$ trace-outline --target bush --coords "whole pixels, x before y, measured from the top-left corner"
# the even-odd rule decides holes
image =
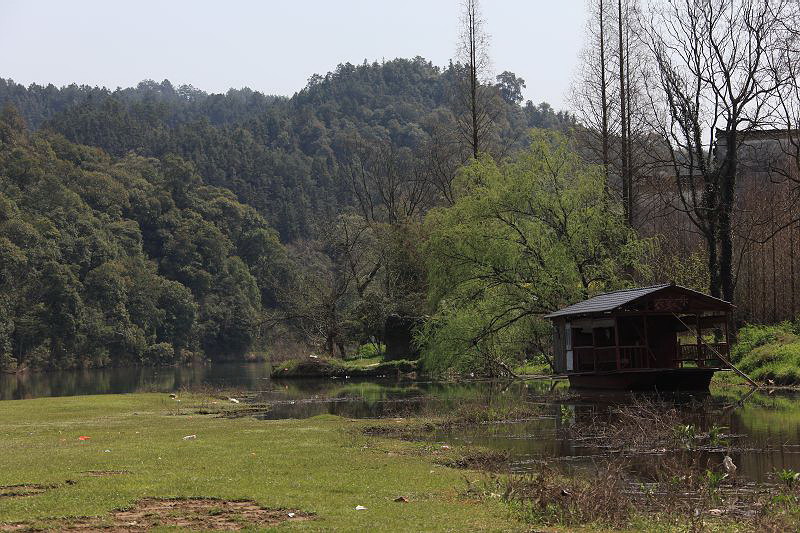
[[[167,343],[159,343],[149,346],[145,351],[144,355],[146,363],[153,364],[169,364],[174,363],[174,350],[171,344]]]
[[[369,343],[360,345],[352,357],[347,358],[350,359],[366,359],[378,357],[382,357],[385,352],[385,345],[381,343]]]

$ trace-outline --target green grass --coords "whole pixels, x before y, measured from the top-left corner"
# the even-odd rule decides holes
[[[770,380],[779,385],[795,385],[800,384],[800,333],[796,324],[786,322],[773,326],[752,325],[746,326],[739,331],[737,344],[733,348],[731,355],[734,363],[743,371],[757,381],[764,382]]]
[[[383,362],[383,357],[379,355],[374,356],[366,357],[356,359],[341,361],[343,368],[354,369],[365,368],[377,365]]]
[[[520,376],[531,376],[552,374],[552,370],[549,364],[545,362],[525,361],[524,363],[514,368],[514,373]]]
[[[463,472],[437,465],[419,444],[364,437],[356,429],[360,423],[330,416],[305,420],[261,421],[250,418],[229,419],[195,413],[212,405],[212,399],[188,395],[179,403],[162,394],[134,394],[41,399],[0,402],[0,486],[23,483],[60,484],[56,488],[37,495],[0,500],[0,522],[28,521],[50,517],[101,515],[145,497],[211,497],[254,500],[266,507],[295,508],[318,514],[316,521],[286,524],[282,528],[349,531],[512,530],[521,529],[500,501],[478,501],[460,496]],[[111,477],[91,477],[81,473],[90,470],[128,470],[130,474]],[[403,495],[411,503],[394,503],[393,498]],[[368,511],[354,511],[355,505],[365,505]],[[182,440],[189,434],[198,435],[195,440]],[[83,435],[92,437],[86,442],[77,439]],[[218,401],[219,406],[230,407],[227,402]]]
[[[116,395],[0,401],[0,485],[37,484],[53,487],[36,495],[0,499],[0,524],[18,522],[57,527],[56,519],[83,516],[105,516],[111,511],[149,497],[205,497],[254,500],[264,507],[298,509],[316,514],[315,520],[282,524],[274,528],[319,531],[523,531],[543,525],[540,519],[511,502],[504,502],[493,487],[505,479],[490,474],[441,466],[469,456],[469,450],[455,446],[446,451],[438,443],[412,442],[363,435],[363,429],[376,422],[348,420],[328,415],[305,420],[261,421],[251,418],[222,418],[197,412],[242,410],[247,406],[199,394],[183,394],[180,403],[163,394]],[[634,514],[624,531],[672,531],[676,525],[671,516]],[[546,531],[609,531],[609,524],[592,523],[567,525],[554,523]],[[402,430],[427,422],[423,419],[387,419],[381,425]],[[706,523],[709,531],[748,530],[725,518]],[[130,473],[111,477],[91,477],[85,471],[126,471]],[[410,503],[392,501],[403,495]],[[356,504],[367,507],[367,511],[355,511]],[[197,435],[195,440],[182,440],[185,435]],[[87,441],[77,440],[82,435],[92,437]]]
[[[385,353],[385,345],[382,343],[368,343],[360,345],[358,349],[350,356],[346,359],[369,359],[378,358],[382,360],[383,356]]]

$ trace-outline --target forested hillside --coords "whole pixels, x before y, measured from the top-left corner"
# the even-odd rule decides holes
[[[311,235],[314,220],[334,214],[353,202],[352,192],[342,167],[363,151],[384,144],[411,150],[415,159],[437,166],[446,164],[450,173],[465,161],[452,137],[454,91],[461,67],[456,64],[442,70],[421,58],[358,65],[342,64],[332,73],[311,76],[307,86],[291,98],[268,96],[246,89],[211,95],[189,86],[175,87],[169,82],[142,81],[136,88],[109,90],[75,85],[59,89],[34,85],[25,88],[9,80],[0,80],[0,104],[13,103],[30,127],[55,130],[74,142],[100,147],[115,157],[129,153],[158,158],[173,153],[193,162],[206,184],[230,188],[241,201],[258,209],[287,242]],[[543,104],[521,103],[520,82],[512,73],[502,73],[495,87],[496,115],[495,153],[504,156],[525,145],[530,127],[568,128],[572,118]]]
[[[230,191],[205,185],[190,163],[173,154],[159,160],[132,154],[116,159],[96,148],[73,144],[57,133],[27,133],[20,117],[7,107],[0,119],[0,364],[1,368],[96,366],[143,363],[166,364],[182,361],[196,353],[213,358],[241,357],[251,348],[259,334],[263,308],[274,304],[273,278],[280,275],[285,255],[276,233],[254,209],[238,202]]]
[[[192,87],[144,81],[135,88],[111,90],[81,86],[23,86],[0,79],[0,105],[5,106],[0,154],[0,245],[3,249],[0,276],[0,364],[3,368],[97,366],[139,363],[169,364],[197,355],[214,359],[239,358],[258,350],[274,351],[280,342],[291,352],[311,350],[342,354],[381,337],[388,314],[417,315],[427,313],[427,271],[419,248],[425,237],[422,220],[430,208],[453,205],[459,193],[454,188],[459,170],[472,159],[472,151],[458,129],[464,114],[457,102],[466,71],[457,63],[442,69],[420,58],[359,65],[344,64],[324,76],[312,75],[306,87],[290,98],[268,96],[246,89],[211,95]],[[522,103],[523,80],[506,71],[480,89],[493,128],[481,132],[481,150],[502,162],[527,146],[532,127],[569,130],[573,118],[544,104]]]

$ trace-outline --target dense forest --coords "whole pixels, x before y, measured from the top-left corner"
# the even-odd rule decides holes
[[[346,63],[325,76],[316,75],[292,98],[268,96],[246,89],[211,95],[191,87],[145,81],[135,88],[111,90],[84,86],[24,86],[0,79],[0,102],[4,107],[0,145],[0,242],[3,246],[0,363],[4,368],[96,366],[130,364],[168,364],[199,356],[215,359],[241,358],[263,349],[325,349],[345,353],[346,345],[380,337],[387,313],[420,313],[426,309],[424,266],[416,251],[421,235],[421,216],[431,206],[448,204],[450,182],[465,158],[442,131],[456,120],[450,103],[459,65],[442,70],[419,58],[353,66]],[[505,72],[492,87],[499,124],[492,140],[495,153],[509,153],[525,145],[531,126],[568,130],[573,118],[544,104],[521,103],[522,79]],[[439,173],[441,180],[430,180],[416,194],[395,190],[393,204],[382,203],[374,177],[393,172],[402,180],[410,173]]]
[[[252,208],[239,203],[230,191],[204,184],[191,164],[173,154],[160,160],[136,155],[114,158],[97,148],[77,145],[52,132],[28,133],[21,118],[8,107],[0,120],[0,358],[3,366],[63,367],[137,363],[166,364],[184,360],[199,352],[211,358],[243,357],[259,335],[263,307],[274,304],[274,280],[280,277],[285,254],[274,229]]]
[[[136,88],[111,90],[81,86],[56,87],[32,85],[26,88],[9,80],[0,80],[0,103],[12,103],[31,128],[57,131],[73,142],[99,147],[117,158],[133,152],[143,156],[160,158],[172,153],[192,162],[207,184],[231,189],[241,201],[263,213],[285,241],[311,236],[313,221],[322,214],[329,215],[352,203],[352,195],[342,170],[360,149],[380,142],[412,151],[416,159],[428,158],[447,141],[436,133],[455,121],[451,103],[460,65],[454,64],[443,70],[420,58],[358,65],[344,64],[325,76],[313,75],[305,88],[291,98],[267,96],[247,89],[229,91],[225,94],[208,94],[189,86],[174,87],[169,81],[140,83]],[[520,82],[511,72],[498,77],[498,150],[509,151],[524,145],[530,127],[568,128],[572,121],[568,113],[556,112],[546,104],[521,103]]]

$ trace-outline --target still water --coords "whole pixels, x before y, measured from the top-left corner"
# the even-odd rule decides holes
[[[477,444],[510,453],[515,471],[525,471],[544,459],[578,466],[591,463],[604,453],[588,446],[569,429],[573,425],[605,416],[616,406],[628,404],[635,399],[626,393],[598,393],[569,390],[562,382],[538,381],[510,383],[484,382],[450,383],[386,380],[270,380],[268,366],[260,363],[241,363],[169,368],[124,368],[23,374],[19,376],[0,374],[0,400],[55,396],[144,392],[172,392],[187,388],[210,386],[244,391],[247,398],[265,406],[264,412],[256,416],[264,419],[305,418],[321,414],[333,414],[351,418],[375,418],[400,417],[422,412],[426,414],[448,413],[467,402],[499,407],[523,402],[530,408],[525,419],[494,423],[472,424],[433,435],[437,442],[453,444]],[[723,428],[728,445],[707,454],[709,462],[720,461],[726,452],[732,456],[742,476],[757,481],[768,479],[774,472],[788,468],[800,472],[800,394],[796,392],[757,392],[744,400],[746,389],[729,387],[716,389],[707,394],[661,398],[676,406],[684,421],[704,433],[714,426]],[[658,456],[646,461],[657,464]]]

